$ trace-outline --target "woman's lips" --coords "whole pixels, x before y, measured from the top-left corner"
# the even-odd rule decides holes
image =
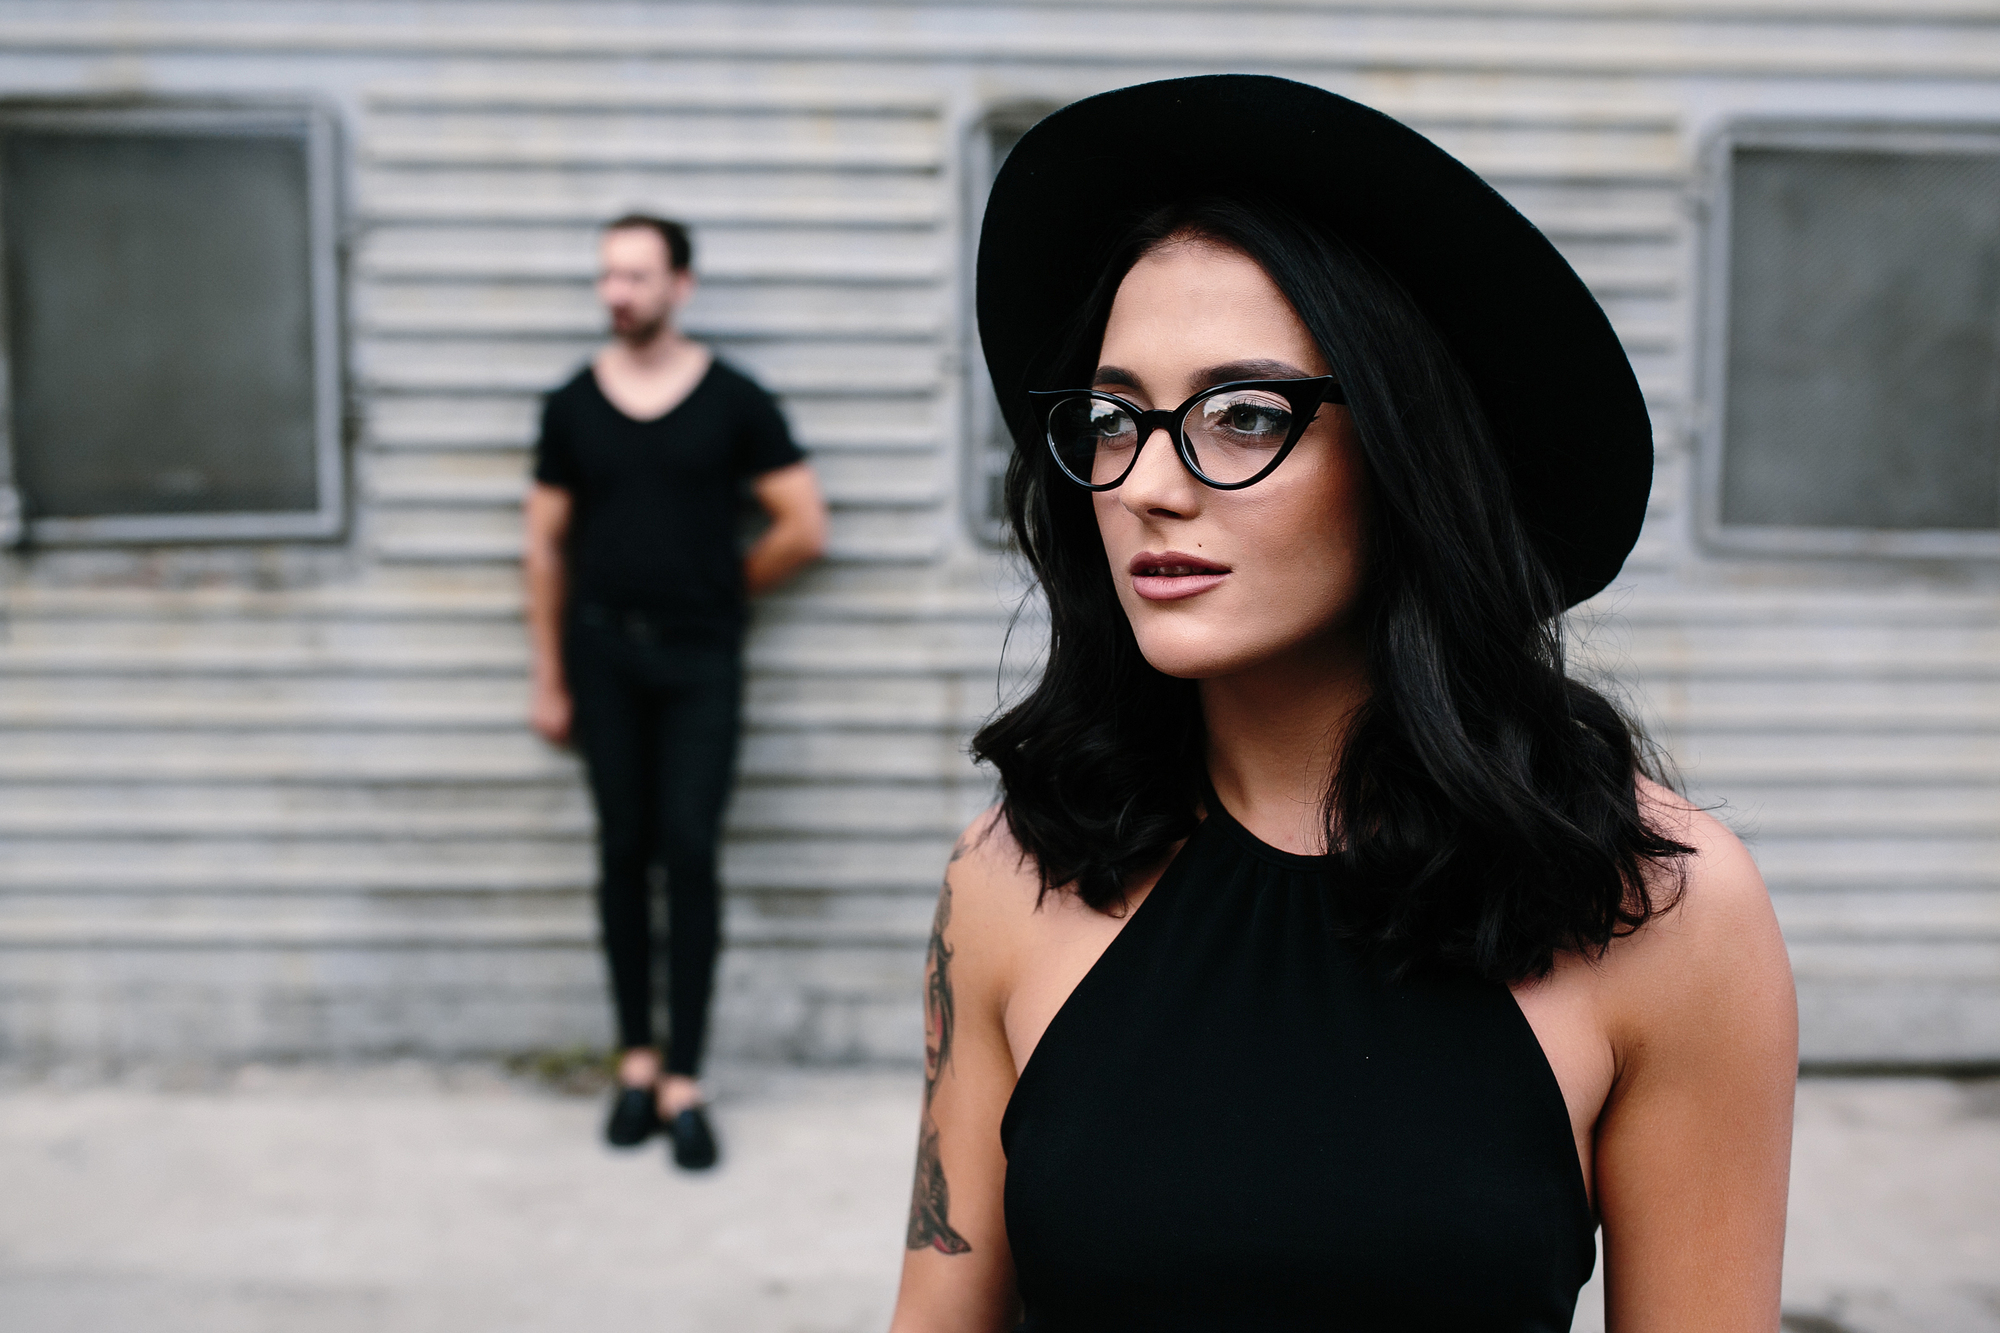
[[[1177,600],[1194,596],[1219,586],[1231,571],[1211,561],[1178,552],[1143,552],[1131,560],[1128,567],[1133,589],[1143,599],[1159,601]]]

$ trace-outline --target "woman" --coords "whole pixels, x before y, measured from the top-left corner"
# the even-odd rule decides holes
[[[1039,687],[975,739],[1002,777],[1004,800],[959,842],[938,905],[927,970],[928,1073],[897,1330],[1067,1328],[1566,1330],[1604,1227],[1608,1322],[1616,1330],[1776,1329],[1796,1035],[1787,957],[1757,871],[1733,836],[1643,773],[1644,748],[1614,706],[1564,673],[1560,612],[1607,584],[1635,540],[1651,477],[1650,429],[1634,377],[1602,313],[1552,246],[1467,170],[1405,127],[1333,95],[1278,79],[1228,75],[1127,88],[1057,112],[1020,141],[995,184],[979,257],[981,339],[1019,446],[1009,479],[1011,522],[1050,603],[1052,643]]]

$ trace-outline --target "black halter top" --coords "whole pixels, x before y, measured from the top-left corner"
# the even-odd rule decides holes
[[[1594,1225],[1561,1091],[1532,1029],[1504,985],[1436,971],[1393,983],[1361,947],[1336,935],[1326,911],[1332,859],[1291,856],[1258,841],[1210,799],[1208,816],[1051,1022],[1021,1076],[1003,1119],[1006,1225],[1031,1333],[1127,1330],[1449,1330],[1453,1333],[1566,1333],[1594,1259]]]

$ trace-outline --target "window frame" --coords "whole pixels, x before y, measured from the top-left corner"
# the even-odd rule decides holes
[[[0,540],[42,546],[100,546],[147,543],[333,539],[345,533],[347,508],[343,429],[344,393],[340,309],[337,196],[337,122],[331,108],[309,101],[283,104],[98,106],[17,103],[0,107],[0,136],[15,130],[104,134],[202,134],[249,137],[300,137],[305,147],[316,508],[305,510],[28,518],[15,482],[9,322],[0,317]],[[4,268],[0,268],[0,313],[7,309]]]
[[[963,407],[960,479],[962,519],[975,540],[986,548],[1005,548],[1011,540],[1004,518],[986,512],[989,447],[993,432],[1002,421],[978,335],[976,301],[976,264],[983,217],[996,164],[993,157],[994,130],[1003,126],[1016,130],[1016,137],[1067,103],[1049,97],[1025,97],[990,102],[966,123],[960,159],[963,166],[965,222],[962,266],[964,298],[961,304],[963,323]]]
[[[1697,469],[1696,530],[1701,544],[1719,553],[1735,555],[1853,557],[1935,560],[2000,558],[2000,530],[1844,528],[1733,524],[1723,522],[1723,470],[1728,392],[1734,164],[1738,149],[1790,149],[2000,157],[2000,124],[1745,119],[1726,123],[1709,141],[1702,166],[1704,218],[1697,327],[1698,413],[1694,428]]]

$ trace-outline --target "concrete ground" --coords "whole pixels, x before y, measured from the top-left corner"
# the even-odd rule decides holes
[[[254,1067],[205,1078],[17,1079],[0,1087],[0,1329],[7,1333],[502,1333],[565,1329],[831,1333],[885,1328],[897,1270],[918,1090],[916,1074],[729,1068],[712,1080],[726,1165],[705,1178],[670,1171],[658,1146],[623,1155],[598,1146],[599,1097],[566,1095],[494,1068],[399,1065],[352,1069]],[[2000,1081],[1809,1079],[1801,1088],[1787,1280],[1787,1328],[1797,1333],[2000,1333]],[[1577,1327],[1602,1327],[1587,1298]]]

